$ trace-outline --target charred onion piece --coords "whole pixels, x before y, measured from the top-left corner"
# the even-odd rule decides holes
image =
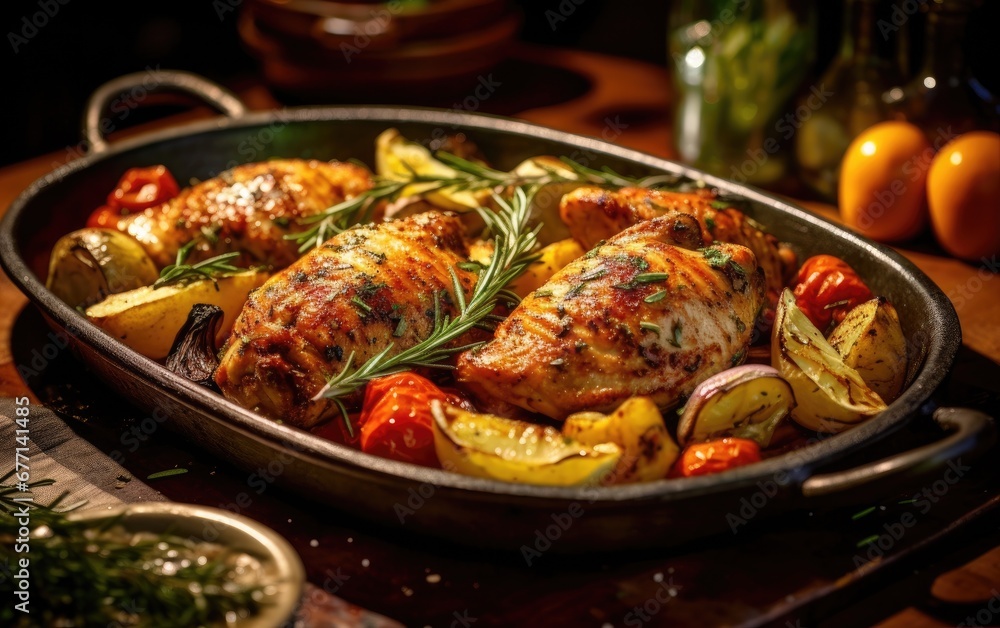
[[[224,311],[216,305],[196,304],[191,309],[187,320],[176,336],[165,364],[169,370],[190,380],[214,390],[215,386],[213,376],[219,364],[215,340],[224,318]]]

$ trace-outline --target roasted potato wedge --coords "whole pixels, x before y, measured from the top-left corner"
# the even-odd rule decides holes
[[[140,244],[128,235],[109,229],[86,228],[69,233],[58,240],[52,250],[46,287],[57,296],[72,307],[85,307],[101,301],[109,295],[123,292],[151,284],[158,278],[158,272],[154,264]]]
[[[876,392],[867,386],[857,371],[846,365],[840,355],[796,305],[792,292],[785,288],[778,305],[772,335],[772,357],[774,365],[792,387],[797,404],[791,413],[793,419],[802,426],[819,432],[836,433],[869,419],[885,409],[886,405]]]
[[[167,286],[157,289],[148,286],[113,295],[86,310],[86,315],[93,323],[141,354],[154,359],[166,358],[178,332],[184,325],[193,306],[200,303],[219,306],[224,312],[224,320],[218,331],[216,341],[220,344],[229,333],[251,290],[261,286],[270,275],[264,271],[251,270],[217,279],[217,284],[207,280]]]
[[[564,195],[588,183],[577,181],[567,181],[543,185],[531,198],[530,221],[534,225],[541,224],[541,229],[538,234],[538,241],[544,245],[557,242],[571,237],[568,227],[562,220],[559,213],[559,204]],[[554,173],[563,178],[576,179],[577,175],[564,163],[555,157],[547,156],[529,158],[514,168],[513,174],[532,179]]]
[[[903,390],[907,365],[907,345],[896,310],[888,300],[882,296],[861,304],[850,310],[842,321],[833,331],[827,341],[838,351],[847,366],[855,369],[867,385],[887,403],[896,399]]]
[[[617,445],[607,443],[589,446],[564,436],[555,428],[484,414],[477,414],[434,400],[431,407],[434,418],[435,449],[443,468],[466,475],[519,483],[560,486],[583,485],[600,483],[614,468],[623,454]]]
[[[558,271],[571,262],[581,256],[586,252],[578,242],[570,238],[555,242],[541,249],[538,259],[527,267],[524,273],[511,283],[508,287],[520,297],[524,297],[541,287]]]
[[[683,444],[733,437],[752,440],[762,447],[767,447],[776,428],[795,405],[795,396],[789,383],[782,378],[777,370],[769,366],[749,364],[725,370],[707,379],[697,386],[687,401],[677,429],[678,440]]]
[[[575,414],[567,417],[562,430],[564,435],[585,445],[595,447],[603,443],[613,443],[623,450],[623,455],[605,483],[618,484],[656,480],[666,477],[678,456],[679,448],[668,432],[659,409],[651,399],[644,397],[634,397],[624,402],[611,415],[589,412]]]
[[[458,174],[455,170],[434,158],[430,150],[423,146],[407,139],[394,128],[385,131],[379,135],[376,141],[376,174],[389,180],[406,181],[413,173],[449,177]],[[450,188],[431,190],[433,183],[414,183],[401,190],[400,197],[421,197],[437,208],[463,213],[480,206],[489,199],[490,190],[473,191]]]

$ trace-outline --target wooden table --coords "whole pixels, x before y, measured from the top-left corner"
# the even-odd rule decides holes
[[[454,613],[453,625],[462,625],[463,612],[485,623],[563,617],[567,608],[583,609],[575,615],[596,625],[628,623],[628,616],[611,610],[640,604],[663,585],[701,591],[702,600],[679,596],[669,615],[672,621],[696,625],[702,620],[757,621],[766,616],[802,620],[803,599],[851,589],[848,571],[837,565],[817,565],[796,548],[761,549],[760,545],[794,537],[804,542],[842,543],[838,512],[826,513],[830,520],[796,520],[776,530],[763,530],[713,546],[698,546],[687,555],[637,556],[623,562],[609,561],[546,564],[528,576],[506,556],[479,563],[461,549],[434,545],[370,527],[346,515],[271,493],[261,498],[248,513],[284,533],[304,555],[312,582],[329,589],[341,569],[348,578],[334,589],[347,599],[410,623],[433,618],[438,625]],[[670,86],[664,69],[643,63],[578,52],[524,48],[516,53],[514,63],[536,67],[535,77],[548,71],[577,74],[592,87],[574,99],[517,112],[520,118],[568,131],[609,138],[622,145],[670,158]],[[869,623],[886,619],[886,625],[942,626],[991,603],[1000,611],[1000,549],[995,536],[986,541],[973,537],[937,540],[938,549],[920,555],[917,574],[906,572],[898,583],[865,584],[847,598],[858,603],[846,610],[815,605],[811,613]],[[929,275],[953,300],[962,323],[964,348],[950,388],[961,392],[973,386],[993,402],[1000,397],[1000,326],[995,322],[1000,306],[1000,284],[994,259],[978,267],[949,258],[928,240],[897,249]],[[91,410],[75,430],[102,448],[112,448],[114,431],[87,418],[105,412],[127,421],[136,415],[98,398],[87,386],[101,386],[82,375],[67,374],[73,385],[58,381],[58,369],[29,388],[17,373],[10,332],[17,324],[19,336],[41,328],[37,315],[21,311],[26,299],[0,274],[0,395],[40,397],[66,414],[75,415],[71,403],[60,403],[61,395],[81,395]],[[192,470],[189,477],[212,477],[212,482],[165,480],[155,485],[169,498],[218,506],[237,489],[245,475],[165,434],[162,441],[145,448],[142,460],[128,460],[125,466],[137,476],[180,463]],[[0,169],[0,212],[32,181],[65,161],[65,150]],[[974,532],[996,535],[996,521],[984,514],[1000,493],[1000,481],[994,476],[983,479],[983,488],[953,512],[941,514],[940,527],[969,510],[980,512]],[[253,109],[267,108],[275,103],[265,88],[252,84],[240,91]],[[734,597],[704,578],[731,581],[754,590]],[[806,208],[836,221],[836,208],[819,202],[801,202]],[[774,560],[777,568],[753,568],[741,576],[731,573],[742,565]],[[874,590],[886,606],[874,611],[862,599]],[[954,573],[956,556],[972,563]],[[718,605],[717,615],[704,615]],[[521,587],[510,581],[524,578]],[[1000,613],[989,621],[1000,623]]]

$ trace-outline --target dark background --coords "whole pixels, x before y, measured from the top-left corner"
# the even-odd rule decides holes
[[[0,21],[4,35],[2,57],[4,136],[0,146],[0,165],[72,146],[78,142],[81,111],[90,92],[100,84],[119,75],[143,70],[148,66],[193,71],[235,88],[253,83],[258,64],[243,47],[236,33],[236,10],[220,19],[212,0],[143,2],[62,0],[6,0],[0,8]],[[666,65],[666,24],[670,3],[662,0],[579,0],[573,13],[553,31],[544,13],[572,0],[518,0],[524,15],[521,39],[531,42],[584,49],[645,60],[660,65]],[[994,93],[1000,93],[1000,77],[995,61],[1000,55],[996,26],[1000,23],[1000,2],[986,1],[972,20],[966,42],[968,59],[975,75]],[[836,51],[840,34],[842,0],[817,3],[819,26],[816,72],[821,72]],[[9,34],[22,32],[24,16],[40,11],[40,1],[60,9],[38,33],[14,53]],[[909,22],[912,26],[912,59],[919,58],[923,26],[919,16]],[[131,120],[141,122],[164,114],[155,107],[138,111]],[[240,0],[214,0],[219,3],[236,3]],[[403,93],[398,102],[407,102]]]

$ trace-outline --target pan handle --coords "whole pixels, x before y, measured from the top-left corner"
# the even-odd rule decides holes
[[[932,470],[962,455],[971,455],[992,445],[995,438],[994,420],[984,413],[965,408],[946,407],[935,410],[932,417],[939,426],[951,433],[939,441],[874,462],[846,470],[821,474],[810,477],[801,484],[801,491],[805,497],[825,496],[854,489],[861,486],[909,474]]]
[[[109,148],[104,136],[107,117],[102,119],[102,114],[112,101],[126,92],[140,91],[143,96],[148,92],[164,90],[176,91],[194,95],[230,117],[239,117],[245,114],[247,109],[243,102],[234,94],[225,88],[207,79],[188,72],[156,69],[122,76],[112,80],[98,87],[90,97],[85,109],[83,121],[83,134],[92,152],[101,152]],[[140,96],[133,96],[133,100],[139,100]]]

